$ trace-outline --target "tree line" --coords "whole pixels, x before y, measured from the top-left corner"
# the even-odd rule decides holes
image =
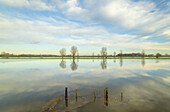
[[[74,60],[77,52],[77,57],[79,57],[78,48],[76,46],[72,46],[70,50],[70,51],[72,55],[72,56]],[[108,57],[107,50],[107,48],[106,47],[102,47],[100,53],[101,55],[98,54],[97,57],[101,57],[106,58]],[[143,59],[146,55],[144,50],[143,49],[142,53],[130,53],[132,54],[130,56],[134,57],[135,56],[141,56]],[[65,55],[66,57],[66,50],[67,49],[63,48],[59,51],[62,58],[62,60]],[[121,59],[124,55],[125,56],[127,55],[122,53],[124,52],[121,50],[119,54],[117,54],[117,56],[119,56]],[[156,53],[155,57],[156,55],[156,58],[158,58],[162,55],[160,53]],[[116,57],[116,53],[117,52],[113,52],[113,56]],[[92,57],[95,57],[94,52],[92,53]]]

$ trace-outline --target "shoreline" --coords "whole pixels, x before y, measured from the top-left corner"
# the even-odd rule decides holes
[[[0,57],[0,59],[74,59],[71,57],[64,57],[66,58],[58,57],[12,57],[4,58]],[[114,58],[115,57],[107,57],[109,58],[103,58],[105,59],[170,59],[170,57],[162,57],[158,58],[154,57],[147,57],[143,58],[139,57],[133,57],[135,58],[131,57],[121,57],[123,58],[118,57]],[[80,58],[75,57],[76,61],[78,59],[96,59],[94,60],[99,59],[103,59],[102,57],[98,57],[100,58],[96,57],[95,58],[89,57],[78,57]]]

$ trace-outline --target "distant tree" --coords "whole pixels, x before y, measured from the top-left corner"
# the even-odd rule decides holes
[[[73,59],[75,59],[75,55],[78,51],[78,50],[76,46],[72,46],[70,52],[72,53],[73,57]]]
[[[121,59],[123,55],[123,51],[121,49],[120,53],[120,57]]]
[[[134,53],[132,53],[132,57],[134,57]]]
[[[161,55],[162,54],[158,53],[156,54],[156,58],[159,58]]]
[[[114,54],[114,59],[116,56],[116,52],[112,53]]]
[[[101,54],[103,57],[104,58],[107,54],[107,48],[106,47],[102,47]]]
[[[7,59],[8,59],[9,55],[9,53],[3,52],[1,53],[2,57],[3,57]]]
[[[63,48],[59,51],[62,57],[62,60],[63,58],[66,54],[66,50],[67,49]]]
[[[143,50],[141,54],[141,57],[144,58],[145,56],[145,51]]]
[[[92,56],[94,59],[94,53],[93,51]]]
[[[77,58],[79,58],[79,52],[77,52]]]

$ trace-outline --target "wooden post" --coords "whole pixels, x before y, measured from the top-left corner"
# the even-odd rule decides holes
[[[65,91],[65,106],[68,107],[68,88],[66,86]]]
[[[108,88],[106,88],[106,106],[108,106]]]
[[[94,90],[94,104],[96,100],[96,94]]]

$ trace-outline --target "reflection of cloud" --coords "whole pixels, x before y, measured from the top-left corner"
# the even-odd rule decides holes
[[[170,76],[166,77],[161,79],[163,79],[163,81],[170,83]]]
[[[162,79],[166,82],[165,83],[169,81],[169,76],[166,80],[167,75],[160,76],[157,72],[159,69],[164,70],[168,70],[169,68],[169,63],[168,61],[160,60],[160,63],[155,63],[155,61],[153,60],[146,60],[146,67],[143,68],[141,65],[141,60],[128,60],[124,59],[124,66],[122,67],[119,66],[119,63],[114,63],[113,60],[107,60],[107,70],[103,70],[99,67],[100,63],[100,61],[96,61],[92,63],[91,60],[80,60],[79,64],[80,64],[81,67],[75,71],[70,70],[70,68],[62,69],[57,69],[57,64],[59,64],[61,60],[44,60],[24,61],[26,60],[10,63],[0,63],[1,68],[0,69],[0,95],[3,95],[9,93],[19,93],[23,92],[40,91],[47,90],[51,87],[58,86],[82,85],[97,86],[103,85],[105,83],[110,79],[115,79],[140,77],[144,76],[157,77],[158,79]],[[155,74],[155,72],[158,74],[153,76],[153,72]],[[75,66],[74,64],[74,70],[77,65]],[[153,71],[151,72],[146,72],[148,71]]]

